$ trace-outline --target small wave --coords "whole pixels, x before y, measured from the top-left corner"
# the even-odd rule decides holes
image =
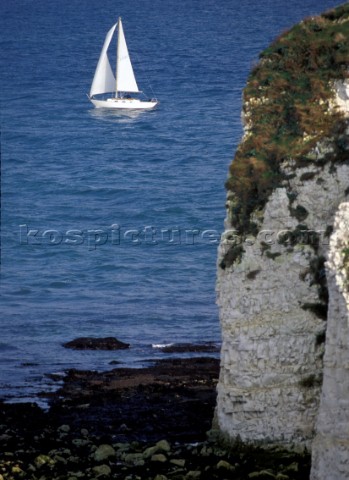
[[[172,346],[173,345],[174,345],[173,343],[169,343],[167,344],[152,344],[152,348],[157,349],[161,349]]]
[[[49,288],[65,288],[69,286],[70,286],[71,282],[69,281],[63,280],[65,281],[54,281],[49,284]]]

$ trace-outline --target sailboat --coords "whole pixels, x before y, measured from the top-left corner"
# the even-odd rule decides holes
[[[95,72],[90,91],[89,98],[96,108],[121,109],[153,109],[159,102],[155,99],[143,100],[132,94],[137,94],[142,93],[139,89],[136,81],[125,38],[121,18],[119,18],[117,23],[107,33]],[[107,51],[117,27],[118,33],[116,60],[116,71],[114,76],[109,60]]]

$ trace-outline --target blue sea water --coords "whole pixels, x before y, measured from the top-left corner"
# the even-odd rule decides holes
[[[307,16],[319,13],[339,3],[328,0],[269,0],[262,2],[247,0],[145,0],[96,2],[91,0],[3,0],[0,5],[1,23],[1,58],[2,250],[0,368],[1,398],[17,401],[35,399],[38,392],[52,388],[46,374],[62,372],[68,368],[109,369],[112,359],[130,366],[143,365],[146,360],[164,357],[152,344],[220,342],[218,314],[215,302],[216,253],[219,236],[223,229],[225,195],[224,186],[229,164],[241,136],[241,92],[260,51],[284,30]],[[139,85],[151,95],[153,90],[160,102],[157,110],[131,115],[94,109],[86,97],[106,32],[120,15],[123,19],[125,32]],[[114,336],[132,345],[128,351],[106,352],[71,351],[63,348],[62,343],[79,336]]]

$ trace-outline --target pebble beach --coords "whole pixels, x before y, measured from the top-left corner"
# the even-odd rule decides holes
[[[206,357],[189,359],[167,359],[147,368],[139,369],[116,368],[106,372],[69,370],[62,384],[55,393],[41,393],[48,398],[49,408],[46,412],[34,403],[12,404],[0,403],[0,480],[74,480],[119,479],[128,480],[253,479],[301,480],[309,477],[310,458],[306,453],[292,454],[275,449],[268,452],[226,444],[214,426],[213,422],[219,366],[219,360]]]

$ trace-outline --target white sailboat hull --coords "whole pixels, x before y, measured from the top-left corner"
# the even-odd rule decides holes
[[[116,98],[112,97],[105,100],[101,100],[95,99],[90,97],[90,100],[96,108],[116,109],[139,110],[152,109],[159,103],[155,100],[148,101],[144,101],[137,99],[133,98],[129,99],[123,98]]]

